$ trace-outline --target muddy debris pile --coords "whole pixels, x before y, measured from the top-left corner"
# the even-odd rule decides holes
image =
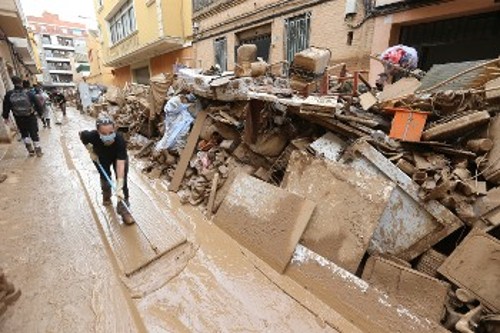
[[[14,304],[18,300],[21,295],[21,291],[18,289],[16,289],[14,285],[8,281],[2,269],[0,267],[0,317],[7,311],[8,307]]]
[[[143,171],[151,177],[168,181],[170,190],[179,194],[183,202],[202,206],[221,228],[280,273],[287,274],[327,304],[344,303],[362,315],[367,312],[381,331],[404,332],[497,332],[499,327],[500,229],[500,84],[491,84],[491,76],[480,74],[480,78],[450,89],[449,83],[472,70],[442,78],[431,70],[423,79],[403,78],[379,91],[366,80],[364,71],[349,71],[344,64],[330,65],[330,50],[312,48],[298,54],[284,76],[282,68],[257,60],[253,46],[242,46],[237,53],[238,63],[234,74],[220,73],[215,67],[208,72],[190,68],[182,69],[165,85],[163,105],[152,108],[145,103],[153,88],[128,92],[123,99],[126,106],[120,112],[124,126],[129,129],[130,143],[144,164]],[[487,69],[500,67],[499,60],[488,63]],[[348,318],[353,313],[341,313]]]

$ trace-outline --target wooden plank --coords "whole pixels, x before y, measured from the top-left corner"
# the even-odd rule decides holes
[[[207,214],[208,218],[211,218],[213,214],[213,210],[215,198],[216,193],[220,175],[219,173],[216,173],[214,176],[212,183],[211,190],[207,207]]]
[[[131,199],[131,207],[136,223],[150,243],[157,255],[161,255],[173,249],[187,240],[185,235],[181,230],[177,223],[170,216],[166,216],[164,212],[164,207],[158,206],[162,201],[148,183],[144,181],[138,173],[134,170],[130,170],[129,175],[129,187]],[[134,209],[134,207],[139,207],[142,209]]]
[[[403,78],[395,83],[385,86],[383,91],[378,97],[379,101],[385,102],[405,97],[410,95],[414,93],[421,85],[420,81],[415,78]]]
[[[125,225],[121,222],[121,218],[115,213],[115,208],[112,206],[104,207],[100,201],[101,193],[99,182],[99,176],[97,171],[91,172],[83,170],[78,170],[81,179],[92,205],[98,218],[98,222],[101,223],[107,239],[119,263],[124,274],[129,275],[154,260],[157,256],[150,243],[140,229],[137,223],[132,225]]]
[[[180,160],[175,171],[173,178],[169,186],[169,191],[177,192],[179,189],[183,179],[191,158],[195,150],[198,139],[204,124],[206,118],[208,113],[206,110],[201,110],[198,114],[193,128],[190,134],[186,145],[181,154]]]

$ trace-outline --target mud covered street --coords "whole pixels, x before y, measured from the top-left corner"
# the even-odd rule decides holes
[[[94,121],[71,109],[62,126],[40,130],[45,155],[41,158],[29,158],[20,142],[0,146],[0,170],[8,175],[6,181],[0,184],[0,235],[0,261],[7,276],[23,292],[21,297],[0,320],[0,332],[251,332],[338,332],[333,327],[349,327],[348,323],[335,313],[323,309],[323,318],[330,318],[330,323],[321,320],[303,305],[313,308],[320,306],[307,292],[300,290],[292,298],[259,269],[259,261],[246,253],[230,238],[202,216],[201,212],[191,207],[180,206],[178,198],[168,194],[163,184],[151,182],[135,171],[131,172],[132,185],[131,204],[135,213],[149,209],[149,214],[137,213],[137,227],[127,227],[98,204],[98,177],[77,136],[79,130],[93,127]],[[156,248],[151,264],[146,262],[153,241],[146,230],[148,224],[163,224],[174,230],[179,242],[163,253]],[[143,267],[126,276],[127,261],[131,261]],[[141,216],[157,220],[141,220]]]

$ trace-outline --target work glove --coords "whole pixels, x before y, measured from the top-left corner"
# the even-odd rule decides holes
[[[123,201],[125,198],[123,190],[124,183],[124,179],[122,178],[118,178],[117,181],[115,194],[118,200],[119,201]]]
[[[93,146],[93,145],[89,143],[89,144],[86,145],[86,147],[89,153],[90,158],[95,162],[98,162],[98,157],[94,151]]]

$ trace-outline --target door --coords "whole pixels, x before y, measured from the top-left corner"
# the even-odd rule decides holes
[[[286,60],[291,64],[295,55],[295,54],[308,48],[310,40],[310,13],[305,13],[305,14],[289,18],[285,20],[286,48]]]

